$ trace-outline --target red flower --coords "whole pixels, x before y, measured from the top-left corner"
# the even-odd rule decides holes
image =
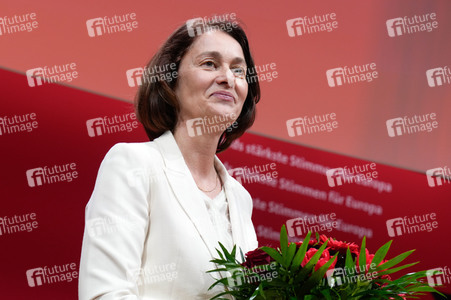
[[[337,239],[329,238],[324,235],[320,235],[319,237],[319,241],[315,238],[309,241],[309,246],[313,246],[317,243],[320,247],[322,245],[329,239],[327,246],[330,250],[335,251],[337,251],[343,254],[346,254],[348,247],[352,253],[356,255],[357,255],[359,251],[359,246],[356,244],[352,242],[353,243],[348,243],[336,240]],[[298,247],[301,245],[301,241],[300,243],[296,243]]]
[[[348,243],[336,240],[332,238],[330,238],[327,245],[331,250],[337,251],[343,254],[347,253],[346,252],[349,247],[351,253],[358,254],[359,247],[357,244],[353,243]],[[326,242],[328,238],[324,235],[320,235],[320,243],[322,244]]]
[[[315,271],[317,270],[329,261],[331,257],[329,252],[327,248],[322,252],[320,258],[316,264],[314,269]],[[315,254],[318,250],[319,249],[312,248],[307,251],[305,256],[302,262],[301,261],[301,266],[304,267],[310,260]],[[332,264],[329,268],[329,270],[334,269],[337,260],[336,257],[334,261]]]
[[[242,263],[242,266],[244,266],[250,269],[256,266],[269,264],[273,261],[274,261],[268,254],[259,248],[256,249],[251,251],[250,251],[245,254],[246,258],[245,262]]]

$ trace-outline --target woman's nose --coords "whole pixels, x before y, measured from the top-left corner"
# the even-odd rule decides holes
[[[226,84],[229,86],[227,87],[233,88],[235,83],[235,77],[231,69],[227,67],[223,67],[219,72],[220,72],[217,77],[216,80],[218,84]]]

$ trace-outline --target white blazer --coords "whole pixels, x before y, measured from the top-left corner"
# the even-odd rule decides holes
[[[221,290],[219,287],[212,291],[206,291],[218,276],[216,272],[207,275],[206,271],[217,267],[209,261],[218,255],[215,248],[220,248],[204,201],[199,195],[199,191],[171,132],[169,131],[152,142],[138,143],[119,143],[112,147],[105,157],[100,167],[93,193],[86,207],[85,226],[79,273],[79,300],[100,299],[104,300],[159,299],[208,299]],[[215,156],[215,166],[223,183],[228,203],[234,244],[241,248],[243,253],[255,249],[258,245],[254,228],[251,220],[252,208],[252,200],[249,194],[235,179],[231,177],[219,159]]]

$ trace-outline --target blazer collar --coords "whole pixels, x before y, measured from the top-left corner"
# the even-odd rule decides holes
[[[178,201],[196,228],[213,258],[218,256],[215,249],[219,247],[210,217],[203,199],[197,195],[202,191],[199,191],[180,150],[171,132],[168,131],[154,141],[157,145],[163,158],[165,166],[165,172],[169,183]],[[229,213],[232,230],[233,242],[241,248],[247,244],[242,233],[244,224],[242,222],[235,193],[234,182],[228,173],[225,167],[215,155],[215,167],[223,183],[229,207]]]

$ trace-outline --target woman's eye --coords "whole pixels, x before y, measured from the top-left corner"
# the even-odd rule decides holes
[[[201,65],[209,68],[214,68],[216,66],[214,62],[212,61],[205,61],[201,63]]]
[[[245,69],[242,67],[236,67],[232,68],[232,70],[235,75],[235,76],[240,77],[244,77],[245,75]]]

